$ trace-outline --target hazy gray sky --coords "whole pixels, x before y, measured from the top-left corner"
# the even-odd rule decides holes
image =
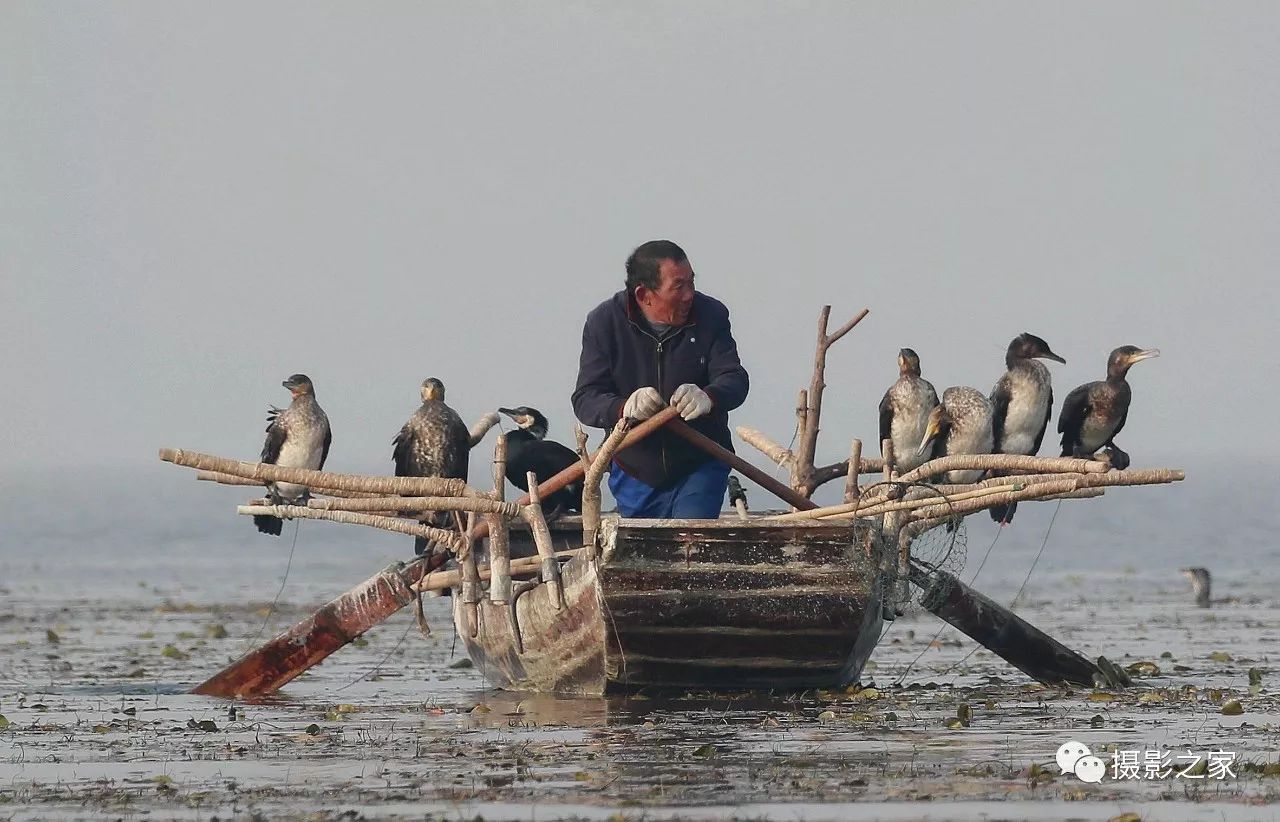
[[[0,298],[1,468],[153,461],[157,446],[179,446],[252,459],[260,449],[265,405],[288,400],[280,380],[296,370],[310,374],[334,425],[333,470],[390,470],[390,439],[416,405],[419,381],[435,374],[465,419],[500,405],[534,404],[551,417],[553,436],[570,440],[570,402],[584,312],[621,286],[623,259],[642,240],[669,236],[689,250],[701,289],[727,302],[754,390],[734,419],[788,440],[796,390],[808,380],[817,308],[829,301],[837,324],[865,305],[873,314],[830,355],[822,458],[840,459],[853,435],[874,442],[878,398],[895,377],[898,347],[915,347],[935,385],[993,385],[1009,338],[1026,329],[1046,338],[1070,364],[1050,366],[1059,392],[1103,375],[1105,355],[1120,343],[1163,348],[1164,358],[1134,368],[1135,404],[1121,442],[1139,465],[1216,451],[1275,450],[1280,177],[1280,7],[1273,3],[975,4],[733,3],[5,3],[0,6]]]

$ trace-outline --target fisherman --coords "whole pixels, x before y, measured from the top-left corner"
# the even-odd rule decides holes
[[[637,248],[627,259],[625,288],[589,312],[584,327],[579,371],[572,402],[576,416],[585,425],[609,430],[624,416],[636,421],[645,420],[670,404],[691,427],[732,451],[727,413],[744,403],[749,387],[748,374],[740,362],[726,305],[694,288],[694,272],[685,252],[673,242],[653,239]],[[623,517],[668,518],[717,518],[724,505],[730,467],[666,431],[658,431],[619,454],[611,465],[609,486]]]

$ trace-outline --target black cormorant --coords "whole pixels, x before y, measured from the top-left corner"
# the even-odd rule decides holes
[[[992,404],[982,393],[970,387],[956,386],[945,389],[940,404],[930,411],[919,452],[930,459],[951,455],[991,453],[993,445],[992,420]],[[954,470],[944,473],[945,482],[953,484],[971,483],[979,480],[985,471],[978,470]]]
[[[510,417],[520,427],[506,434],[507,446],[506,477],[514,485],[524,491],[528,491],[527,472],[534,471],[540,484],[580,460],[579,454],[559,443],[545,439],[549,424],[544,415],[536,409],[526,406],[512,408],[498,408],[500,412]],[[549,519],[554,519],[567,511],[581,512],[583,487],[583,481],[579,480],[542,499],[542,507]]]
[[[294,374],[281,383],[292,394],[292,402],[286,409],[269,406],[267,434],[261,454],[261,462],[285,467],[322,470],[331,442],[331,431],[328,419],[316,400],[313,383],[305,374]],[[306,486],[289,483],[268,482],[266,486],[272,504],[304,503],[310,494]],[[278,516],[256,515],[252,519],[260,532],[278,536],[282,533],[283,522]]]
[[[1127,468],[1130,462],[1128,455],[1114,444],[1114,437],[1124,428],[1131,400],[1131,390],[1125,376],[1133,364],[1159,355],[1159,349],[1140,349],[1134,346],[1123,346],[1112,351],[1108,359],[1107,379],[1080,385],[1069,393],[1064,402],[1057,429],[1061,434],[1062,456],[1092,458],[1101,447],[1108,446],[1112,467],[1119,469]]]
[[[1029,333],[1024,333],[1010,341],[1005,358],[1007,370],[992,390],[990,397],[993,407],[993,453],[1035,456],[1038,452],[1053,411],[1053,393],[1049,369],[1036,358],[1050,359],[1065,364],[1066,360],[1054,353],[1043,339]],[[989,508],[993,520],[1002,524],[1011,522],[1018,503],[1010,503]]]
[[[928,458],[920,449],[930,413],[940,402],[932,384],[922,378],[918,354],[910,348],[902,348],[898,354],[899,379],[885,392],[879,407],[879,424],[880,441],[892,440],[899,473],[904,473],[922,464]]]
[[[470,444],[470,432],[458,414],[445,403],[445,388],[439,379],[432,377],[425,380],[421,386],[422,405],[415,411],[393,440],[393,458],[396,476],[411,477],[434,477],[467,479]],[[453,522],[446,512],[426,512],[421,523],[449,529]],[[415,542],[415,553],[422,554],[431,543],[425,537],[416,537]]]

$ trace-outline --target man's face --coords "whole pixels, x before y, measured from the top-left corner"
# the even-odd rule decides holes
[[[694,298],[694,273],[689,261],[677,262],[667,259],[659,263],[659,287],[654,290],[642,285],[636,288],[636,299],[647,319],[652,322],[670,325],[684,325],[688,320]]]

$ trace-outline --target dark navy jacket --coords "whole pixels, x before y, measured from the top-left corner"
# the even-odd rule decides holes
[[[666,401],[680,384],[692,383],[704,389],[714,403],[711,412],[690,422],[690,426],[732,451],[732,442],[728,426],[728,412],[744,403],[749,387],[749,376],[740,362],[726,306],[713,298],[696,291],[690,317],[686,325],[673,329],[659,342],[627,292],[622,290],[590,312],[584,326],[579,373],[572,401],[576,417],[587,426],[611,429],[619,419],[628,396],[641,386],[654,386]],[[657,489],[670,486],[710,459],[703,451],[661,429],[614,457],[627,474]]]

